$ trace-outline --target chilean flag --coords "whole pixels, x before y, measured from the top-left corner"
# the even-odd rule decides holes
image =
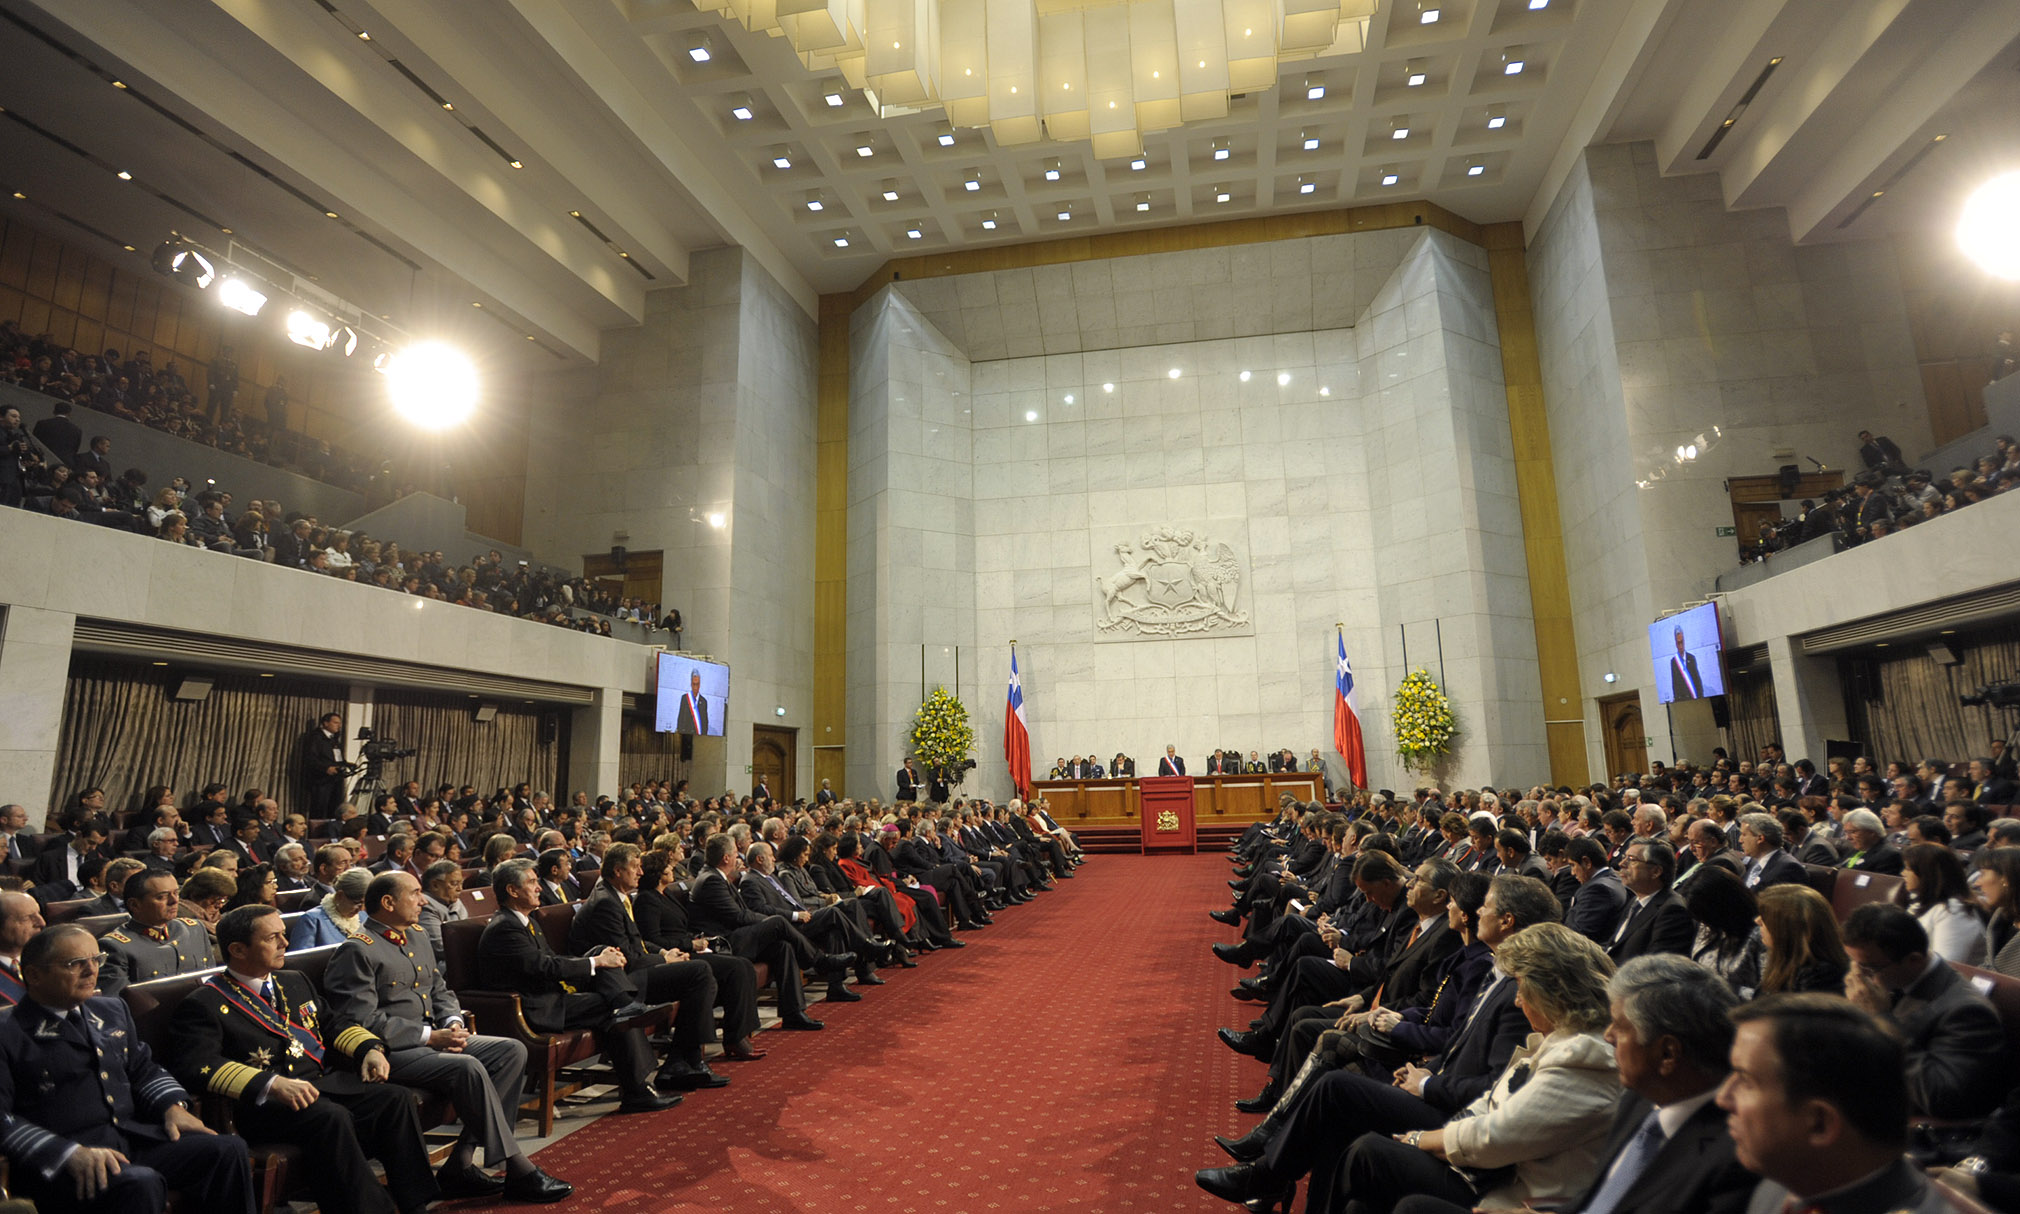
[[[1024,700],[1014,647],[1011,652],[1012,664],[1008,685],[1004,741],[1005,757],[1013,784],[1019,796],[1027,795],[1031,780],[1030,742],[1024,711]]]
[[[1357,788],[1367,788],[1366,757],[1362,730],[1355,701],[1355,684],[1350,664],[1344,649],[1344,642],[1342,634],[1338,639],[1334,735],[1335,747],[1346,762],[1352,783]]]

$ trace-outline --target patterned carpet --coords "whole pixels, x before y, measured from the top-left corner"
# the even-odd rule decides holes
[[[1192,1172],[1219,1157],[1207,1135],[1247,1127],[1229,1100],[1261,1085],[1262,1067],[1216,1044],[1213,1029],[1247,1018],[1225,992],[1233,971],[1209,955],[1208,944],[1226,936],[1203,912],[1224,905],[1224,856],[1098,856],[1038,902],[999,914],[996,926],[962,936],[970,947],[924,957],[917,971],[885,970],[888,986],[863,989],[864,1003],[813,1007],[829,1028],[818,1035],[767,1031],[757,1039],[770,1055],[757,1063],[723,1067],[733,1086],[690,1095],[680,1108],[654,1115],[601,1118],[537,1153],[537,1162],[578,1189],[562,1208],[637,1211],[827,1214],[835,1211],[1078,1212],[1228,1210],[1193,1186]]]

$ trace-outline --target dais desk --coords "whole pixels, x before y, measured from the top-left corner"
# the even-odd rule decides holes
[[[1198,828],[1248,823],[1275,815],[1279,796],[1287,792],[1302,802],[1323,800],[1323,778],[1317,773],[1285,772],[1232,775],[1195,775],[1194,807]],[[1136,778],[1033,781],[1032,794],[1048,800],[1053,818],[1065,827],[1140,826],[1141,800]]]

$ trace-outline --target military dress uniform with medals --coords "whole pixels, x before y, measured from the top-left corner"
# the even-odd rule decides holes
[[[366,1083],[354,1067],[372,1050],[384,1050],[384,1042],[366,1028],[327,1021],[306,975],[282,969],[271,974],[269,981],[250,986],[231,973],[213,975],[182,1000],[171,1019],[164,1049],[185,1084],[237,1102],[238,1122],[251,1142],[284,1142],[300,1148],[310,1194],[324,1214],[383,1214],[418,1210],[438,1196],[412,1090],[394,1083]],[[272,1082],[282,1077],[310,1082],[321,1096],[298,1111],[270,1094]],[[368,1154],[382,1162],[388,1180],[381,1187],[367,1163]]]
[[[146,928],[130,918],[98,941],[109,958],[101,972],[98,990],[103,995],[114,995],[132,983],[217,967],[223,963],[206,928],[193,918],[172,918],[156,928]]]
[[[187,1132],[170,1141],[162,1121],[171,1106],[191,1104],[189,1093],[156,1060],[137,1032],[122,1000],[100,996],[63,1015],[25,998],[0,1021],[0,1148],[12,1165],[10,1179],[16,1196],[30,1197],[47,1214],[160,1214],[170,1188],[181,1191],[191,1207],[207,1214],[252,1214],[254,1206],[247,1145],[237,1137]],[[81,1201],[64,1164],[79,1147],[110,1148],[124,1154],[129,1161],[96,1198]]]
[[[398,930],[370,918],[332,955],[323,981],[333,1014],[346,1024],[361,1025],[383,1041],[394,1082],[435,1092],[453,1101],[466,1143],[483,1148],[486,1163],[495,1166],[521,1153],[514,1142],[513,1125],[520,1102],[528,1051],[522,1043],[505,1038],[471,1035],[460,1054],[442,1051],[428,1045],[431,1032],[466,1022],[460,1004],[446,982],[426,933],[418,926]]]

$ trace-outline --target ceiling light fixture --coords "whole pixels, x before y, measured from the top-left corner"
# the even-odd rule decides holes
[[[691,61],[697,64],[704,64],[711,61],[712,55],[707,36],[704,32],[693,37],[687,47],[687,54]]]
[[[331,327],[329,323],[304,309],[296,308],[288,313],[285,323],[287,338],[294,344],[313,350],[327,349],[331,339]]]
[[[1420,87],[1426,83],[1428,76],[1427,63],[1421,59],[1411,59],[1406,66],[1406,87]]]
[[[1175,380],[1182,376],[1182,368],[1172,367],[1168,372],[1168,378]]]
[[[825,205],[819,193],[815,193],[806,200],[805,205],[808,211],[817,213],[825,210]]]
[[[1061,161],[1056,157],[1045,162],[1043,177],[1046,181],[1057,181],[1061,179],[1062,168]]]
[[[246,280],[234,277],[220,283],[217,294],[218,301],[221,305],[248,316],[257,316],[267,301],[267,295],[250,285]]]
[[[844,86],[841,81],[834,81],[825,86],[823,90],[823,97],[827,105],[832,108],[839,108],[846,104],[846,96],[843,90]]]
[[[905,233],[908,239],[918,240],[923,238],[923,229],[916,223],[906,228]]]
[[[964,175],[963,185],[965,190],[969,192],[978,192],[981,188],[981,180],[982,172],[980,168],[970,168]]]
[[[1321,144],[1320,137],[1308,131],[1301,131],[1300,140],[1303,150],[1308,151],[1318,150]]]
[[[1437,24],[1442,14],[1441,8],[1437,0],[1419,0],[1417,7],[1418,13],[1418,24],[1423,25]]]
[[[885,202],[895,202],[899,200],[901,195],[896,182],[890,182],[885,185],[881,196]]]
[[[1249,370],[1244,370],[1239,373],[1238,377],[1239,381],[1245,383],[1250,381],[1252,374]]]
[[[129,171],[121,170],[116,175],[121,181],[132,181],[132,175]]]
[[[1230,202],[1232,197],[1231,192],[1226,185],[1216,186],[1215,199],[1217,203],[1224,204]]]
[[[1277,382],[1278,386],[1287,386],[1291,383],[1292,377],[1289,372],[1280,372],[1277,377]]]
[[[1547,9],[1551,0],[1528,0],[1527,6],[1530,11],[1541,11]]]
[[[873,146],[869,143],[860,143],[855,148],[856,154],[861,158],[868,158],[874,156],[875,150]]]
[[[955,146],[956,139],[955,135],[950,129],[939,134],[937,141],[940,146],[947,147]]]
[[[1466,175],[1470,177],[1477,177],[1483,175],[1485,170],[1484,164],[1478,161],[1473,161],[1466,166]]]
[[[740,121],[751,121],[754,117],[754,112],[749,94],[736,94],[731,99],[731,113],[734,118]]]
[[[1135,210],[1140,213],[1147,212],[1151,209],[1151,200],[1149,194],[1140,194],[1135,201]]]
[[[1316,101],[1325,98],[1327,90],[1322,77],[1315,75],[1306,75],[1305,80],[1305,94],[1308,101]]]
[[[1113,382],[1104,382],[1102,386],[1104,393],[1113,393],[1116,386]]]
[[[1225,161],[1229,159],[1231,154],[1231,145],[1229,139],[1222,138],[1211,141],[1211,158],[1216,161]]]
[[[1132,171],[1144,171],[1147,167],[1147,158],[1139,156],[1132,159],[1129,166]]]
[[[1505,76],[1513,76],[1521,74],[1526,66],[1526,53],[1522,47],[1516,46],[1511,46],[1502,53],[1502,71]]]
[[[834,246],[838,248],[845,248],[849,247],[850,243],[849,239],[845,236],[838,236],[833,239]]]
[[[1495,107],[1487,110],[1486,128],[1490,130],[1498,130],[1504,128],[1507,121],[1506,111],[1501,107]]]
[[[1385,187],[1389,187],[1397,185],[1400,179],[1399,173],[1394,169],[1390,169],[1385,171],[1380,180],[1380,184]]]
[[[771,157],[771,162],[776,169],[785,170],[792,167],[789,151],[784,146],[774,150]]]
[[[1392,141],[1399,141],[1407,139],[1412,131],[1407,117],[1398,117],[1392,121],[1391,137]]]
[[[1063,207],[1056,212],[1056,219],[1061,222],[1069,222],[1072,218],[1072,212],[1070,207]]]
[[[1300,178],[1298,185],[1298,192],[1302,195],[1309,195],[1314,193],[1316,189],[1316,183],[1311,181]]]
[[[1988,274],[2003,279],[2020,281],[2020,228],[2015,227],[2014,216],[2020,213],[2020,172],[2010,172],[1992,178],[1973,192],[1964,205],[1956,231],[1959,247]]]
[[[995,231],[998,225],[997,212],[991,211],[986,214],[982,220],[981,227],[986,231]]]

